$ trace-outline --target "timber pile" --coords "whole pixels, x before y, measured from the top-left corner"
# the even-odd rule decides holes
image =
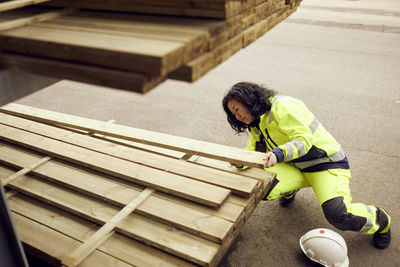
[[[2,51],[0,64],[7,69],[30,72],[42,75],[85,82],[105,86],[126,89],[144,93],[167,78],[177,79],[191,82],[196,80],[241,49],[256,40],[296,10],[302,0],[113,0],[71,0],[43,1],[13,0],[0,3],[0,11],[4,11],[0,20],[0,44]],[[32,3],[41,5],[20,8]]]
[[[262,167],[261,153],[255,152],[142,130],[115,124],[96,121],[11,103],[0,109],[0,179],[6,190],[6,194],[18,235],[28,252],[38,255],[53,265],[82,266],[216,266],[233,241],[267,189],[274,175],[259,168],[252,168],[241,172],[230,166],[227,161]]]

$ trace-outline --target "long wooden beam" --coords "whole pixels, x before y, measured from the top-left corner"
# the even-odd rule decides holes
[[[28,25],[33,23],[40,22],[47,20],[53,19],[57,17],[71,13],[76,11],[76,9],[66,8],[64,9],[55,11],[47,12],[37,15],[26,17],[0,23],[0,31],[3,31],[19,27]]]
[[[5,186],[13,180],[18,178],[18,177],[22,176],[43,164],[51,159],[51,158],[46,156],[41,159],[37,161],[15,173],[7,177],[2,180],[2,185]]]
[[[164,171],[180,175],[211,184],[226,188],[232,191],[233,193],[247,197],[255,190],[257,184],[257,180],[244,177],[240,175],[217,170],[212,168],[190,163],[144,151],[139,150],[116,144],[111,146],[109,141],[102,140],[85,135],[80,134],[76,134],[71,131],[9,115],[0,113],[0,123],[21,129],[28,129],[32,132],[71,144],[83,147],[109,155],[127,160]]]
[[[49,0],[13,0],[11,1],[6,1],[2,3],[0,3],[0,12],[1,12],[14,9],[19,8],[26,6],[42,3],[51,1]]]
[[[51,257],[55,258],[54,265],[60,266],[62,259],[68,256],[68,254],[81,244],[87,237],[94,233],[99,226],[72,214],[59,209],[30,197],[23,194],[19,194],[8,201],[12,212],[13,218],[21,241],[30,247],[33,247],[46,255],[46,261]],[[194,267],[194,264],[175,257],[160,250],[116,233],[95,251],[93,256],[86,259],[80,266],[117,266],[121,267],[136,266],[166,266],[170,267],[177,266]]]
[[[124,235],[158,248],[164,251],[193,262],[204,266],[213,261],[219,252],[220,244],[218,244],[172,227],[171,226],[145,217],[138,214],[131,214],[117,225],[116,231]],[[79,216],[89,221],[103,225],[120,211],[114,206],[107,203],[97,201],[85,195],[56,185],[52,185],[45,181],[41,181],[32,177],[25,177],[24,180],[15,180],[13,184],[18,184],[18,190],[22,190],[26,194],[63,210]]]
[[[19,144],[23,146],[28,147],[46,154],[50,156],[59,158],[103,172],[120,178],[147,186],[151,186],[162,191],[214,207],[220,207],[230,193],[229,190],[190,179],[170,173],[161,171],[107,155],[41,136],[39,135],[0,124],[0,139]]]
[[[141,205],[137,208],[136,213],[168,224],[214,242],[221,243],[225,240],[233,223],[239,223],[244,215],[244,207],[227,202],[222,205],[220,209],[211,209],[195,203],[176,198],[170,195],[164,195],[159,192],[155,192]],[[138,186],[123,184],[106,177],[89,172],[57,161],[51,160],[31,172],[34,175],[42,178],[55,184],[66,187],[97,199],[99,201],[104,201],[121,208],[128,204],[131,199],[139,195],[143,189]],[[0,143],[0,162],[8,166],[17,167],[29,166],[31,162],[37,162],[38,155],[25,152],[11,146]],[[18,190],[26,191],[26,186],[24,182],[28,178],[20,176],[19,181],[11,182],[10,186]],[[3,169],[3,173],[9,169],[0,167],[0,170]],[[197,224],[196,221],[202,221],[201,225]],[[13,174],[5,174],[3,175],[8,176]],[[2,178],[3,181],[8,178]]]
[[[123,220],[128,216],[144,201],[155,191],[151,188],[147,188],[143,191],[114,216],[111,220],[107,222],[95,233],[87,239],[73,252],[66,258],[64,259],[62,263],[67,266],[76,266],[81,263],[84,259],[100,246],[105,240],[115,233],[114,229],[117,225],[117,224]]]
[[[7,113],[18,116],[49,124],[66,126],[91,132],[95,132],[107,136],[118,137],[118,138],[161,147],[207,157],[226,161],[242,165],[260,168],[264,168],[266,162],[262,159],[264,154],[259,152],[249,151],[242,149],[181,137],[161,133],[115,124],[111,125],[104,122],[82,118],[76,116],[59,113],[13,103],[2,106],[1,111]]]
[[[3,52],[0,56],[0,64],[3,68],[11,70],[32,73],[40,75],[63,79],[67,79],[109,87],[144,93],[151,89],[163,81],[166,77],[161,75],[152,77],[144,74],[96,66],[87,65],[64,61],[24,55],[6,52]]]

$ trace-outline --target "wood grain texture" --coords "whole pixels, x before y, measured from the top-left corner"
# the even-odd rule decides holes
[[[42,3],[51,1],[49,0],[12,0],[8,1],[2,1],[0,4],[0,12],[3,12],[9,10],[20,8],[26,6]]]
[[[160,190],[207,205],[215,207],[220,207],[231,191],[224,189],[204,183],[185,178],[185,177],[163,172],[131,162],[86,149],[47,138],[25,131],[20,130],[1,124],[0,125],[1,134],[0,139],[14,142],[38,151],[44,152],[50,156],[60,158],[78,164],[130,181],[148,186],[152,186]]]
[[[48,59],[40,57],[36,57],[4,52],[1,55],[1,59],[0,66],[9,70],[18,71],[63,79],[67,79],[94,84],[101,86],[117,88],[141,93],[145,93],[166,79],[166,76],[157,76],[153,77],[148,75],[132,72],[101,67],[74,63],[65,61]]]
[[[254,191],[257,181],[249,178],[247,179],[241,176],[204,167],[179,160],[166,157],[116,144],[111,147],[108,141],[101,140],[82,134],[72,132],[68,130],[61,129],[40,123],[36,123],[25,119],[19,118],[1,113],[0,116],[0,122],[10,126],[29,131],[61,141],[83,147],[89,148],[92,150],[123,159],[168,172],[180,175],[211,184],[226,188],[239,195],[248,196]]]
[[[216,144],[165,134],[114,124],[112,125],[103,122],[81,118],[75,116],[53,112],[12,103],[2,107],[1,110],[4,112],[43,122],[66,126],[91,132],[95,132],[100,134],[152,145],[202,156],[213,158],[243,165],[251,166],[259,168],[263,168],[265,163],[262,159],[263,153],[257,152]]]
[[[30,251],[43,256],[45,260],[55,265],[82,266],[92,266],[102,261],[113,266],[152,266],[156,265],[171,266],[216,266],[228,249],[261,199],[273,174],[257,169],[252,172],[239,173],[230,168],[228,162],[191,154],[172,153],[166,148],[153,150],[149,145],[144,151],[129,144],[133,142],[102,136],[100,140],[97,131],[88,130],[84,131],[55,127],[55,123],[45,124],[0,112],[0,179],[3,181],[13,177],[5,187],[13,214],[18,218],[17,228],[22,232],[21,240]],[[236,184],[232,193],[223,198],[219,206],[207,205],[199,198],[199,185],[171,179],[178,177],[211,186],[203,192],[209,202],[229,187],[229,177]],[[171,189],[147,193],[142,204],[134,203],[148,184],[138,180],[161,176],[161,181],[152,180],[155,188],[164,188],[162,179],[167,181]],[[40,226],[40,234],[28,235],[29,231],[34,231]],[[48,247],[49,240],[57,246]],[[186,196],[175,194],[181,190]],[[60,250],[59,245],[69,249]],[[75,122],[83,119],[76,116]]]
[[[64,259],[62,263],[67,266],[76,266],[82,262],[86,258],[111,236],[115,234],[115,230],[114,229],[118,223],[122,221],[150,196],[154,191],[154,189],[147,188],[143,191],[114,216],[92,235],[87,239],[75,250],[66,258]]]
[[[66,257],[86,239],[90,237],[99,227],[99,226],[74,215],[32,198],[21,194],[9,201],[10,208],[13,213],[13,218],[16,222],[17,231],[22,241],[25,245],[29,244],[30,248],[41,249],[41,253],[50,254],[55,262],[59,264]],[[120,267],[131,266],[195,266],[188,262],[134,240],[126,237],[117,232],[108,239],[91,255],[78,266],[116,266]],[[101,254],[110,255],[108,259]],[[49,260],[48,255],[44,260]]]

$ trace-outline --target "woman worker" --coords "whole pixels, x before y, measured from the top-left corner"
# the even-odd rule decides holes
[[[291,97],[278,95],[275,91],[253,83],[241,82],[232,86],[223,99],[222,103],[230,125],[238,134],[249,130],[251,134],[246,149],[253,150],[266,153],[263,159],[267,162],[264,166],[277,175],[263,200],[278,199],[282,206],[286,207],[292,204],[299,189],[306,187],[312,187],[322,208],[327,221],[338,229],[356,231],[373,235],[374,246],[381,249],[387,248],[391,242],[390,223],[390,216],[384,209],[360,203],[353,203],[350,193],[349,182],[351,175],[347,158],[341,146],[308,109],[303,102]],[[235,166],[242,169],[246,166]]]

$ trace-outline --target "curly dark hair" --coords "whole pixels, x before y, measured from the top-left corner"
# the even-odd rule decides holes
[[[232,98],[244,104],[250,113],[253,117],[258,118],[267,111],[271,109],[271,103],[268,99],[272,96],[276,95],[278,93],[273,90],[268,88],[254,83],[246,82],[240,82],[233,85],[223,98],[222,103],[224,109],[227,115],[227,119],[229,123],[233,130],[237,132],[238,134],[250,129],[250,125],[248,125],[236,119],[236,118],[231,112],[228,107],[228,103]]]

